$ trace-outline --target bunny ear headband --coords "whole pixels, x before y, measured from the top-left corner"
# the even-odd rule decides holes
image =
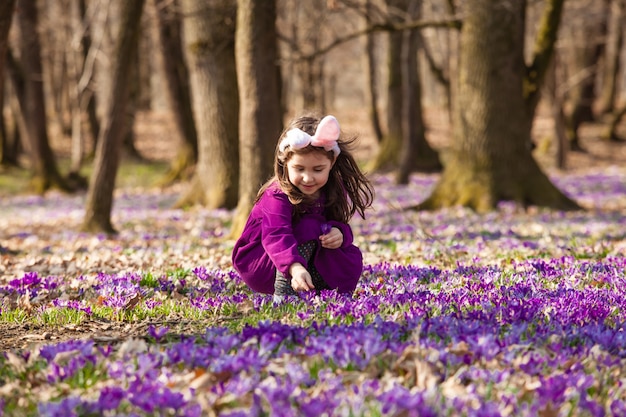
[[[328,115],[323,118],[318,125],[315,134],[312,136],[298,128],[289,129],[284,138],[280,143],[279,149],[282,153],[288,146],[294,149],[302,149],[309,145],[323,148],[327,151],[332,151],[335,157],[339,156],[340,150],[337,142],[340,135],[340,127],[338,121],[334,116]]]

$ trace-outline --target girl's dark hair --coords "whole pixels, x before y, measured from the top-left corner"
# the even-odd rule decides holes
[[[328,219],[347,223],[357,211],[362,218],[365,218],[365,210],[372,205],[374,197],[374,189],[370,182],[360,169],[351,153],[351,147],[357,139],[356,135],[345,139],[342,135],[338,141],[340,152],[330,172],[328,181],[324,188],[326,195],[326,206],[325,211]],[[307,115],[296,118],[287,126],[279,138],[275,153],[274,176],[262,186],[257,196],[257,201],[269,186],[277,181],[295,207],[294,216],[298,217],[303,209],[312,201],[289,181],[286,165],[293,154],[305,154],[313,152],[320,152],[326,154],[332,162],[334,156],[332,151],[326,151],[322,148],[309,145],[301,149],[292,149],[288,147],[281,153],[278,146],[290,129],[298,128],[310,135],[314,135],[321,118]]]

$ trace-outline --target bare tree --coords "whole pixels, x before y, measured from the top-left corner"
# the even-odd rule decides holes
[[[574,7],[568,12],[569,22],[567,35],[570,40],[570,49],[571,55],[567,67],[569,74],[571,87],[568,92],[568,105],[565,112],[566,122],[566,132],[571,149],[577,151],[583,150],[578,133],[580,126],[586,122],[592,122],[595,118],[593,106],[596,100],[596,87],[598,83],[599,65],[603,53],[608,15],[606,0],[591,2],[571,3]]]
[[[236,6],[232,0],[212,0],[200,3],[194,0],[182,0],[184,49],[189,67],[194,117],[197,129],[199,149],[196,171],[188,190],[176,204],[180,206],[199,203],[209,208],[236,208],[238,197],[239,158],[238,143],[238,120],[239,104],[234,50],[235,34]]]
[[[407,183],[410,173],[417,171],[431,172],[441,170],[441,164],[437,153],[426,141],[425,134],[426,130],[422,106],[422,93],[418,59],[418,53],[422,39],[417,28],[409,28],[398,31],[392,31],[389,35],[388,59],[387,63],[389,76],[388,80],[387,121],[388,131],[383,137],[377,155],[368,168],[372,171],[391,168],[396,169],[396,183]],[[422,0],[388,0],[388,8],[389,18],[398,23],[415,22],[421,17]]]
[[[237,237],[243,229],[259,188],[272,174],[274,149],[282,128],[282,118],[279,83],[280,75],[278,63],[276,27],[276,0],[238,0],[236,43],[236,58],[240,104],[239,134],[240,156],[239,200],[231,231],[232,237]]]
[[[386,120],[387,130],[383,137],[378,151],[375,157],[368,166],[369,171],[378,171],[397,167],[402,145],[402,106],[403,102],[402,69],[401,65],[402,59],[403,36],[402,31],[391,31],[388,36],[387,59],[388,76],[387,81],[387,97]],[[402,16],[394,10],[405,10],[408,6],[408,0],[386,0],[387,6],[392,23],[402,23]]]
[[[6,67],[9,77],[4,81],[10,81],[6,89],[8,93],[3,99],[9,100],[7,104],[12,118],[12,138],[7,137],[7,142],[3,146],[5,150],[3,157],[11,164],[15,166],[19,166],[19,157],[21,153],[28,149],[27,128],[25,118],[22,109],[25,108],[25,75],[22,67],[15,57],[11,48],[9,47],[6,54]]]
[[[194,120],[189,83],[189,74],[182,51],[181,24],[178,1],[154,0],[154,5],[156,10],[159,46],[163,57],[163,63],[166,82],[166,90],[174,120],[175,127],[181,140],[177,150],[177,154],[171,162],[169,171],[166,175],[162,183],[167,184],[180,179],[185,179],[191,167],[195,166],[198,156],[198,141],[196,128]]]
[[[566,127],[565,116],[563,110],[563,105],[564,93],[559,86],[556,71],[558,64],[558,55],[556,52],[551,63],[547,73],[543,89],[545,93],[544,96],[550,107],[554,126],[554,132],[556,139],[556,144],[557,148],[556,155],[556,166],[560,169],[566,169],[567,165],[567,156],[569,148],[568,140],[566,134]]]
[[[112,79],[112,91],[108,103],[97,146],[93,173],[90,180],[82,229],[86,231],[94,232],[117,233],[111,222],[111,215],[113,203],[113,194],[120,156],[120,150],[126,127],[126,109],[129,98],[130,69],[133,57],[137,52],[141,16],[145,0],[124,1],[121,14],[123,18],[120,26],[115,48]]]
[[[620,70],[620,57],[622,53],[624,42],[624,33],[623,23],[626,19],[626,0],[610,0],[610,5],[608,10],[609,16],[606,43],[603,56],[603,74],[598,106],[600,114],[606,114],[612,112],[615,108],[616,95]]]
[[[618,127],[622,119],[626,117],[626,102],[622,106],[614,110],[610,117],[609,122],[607,126],[601,136],[605,139],[615,141],[621,141],[626,140],[626,138],[620,137],[617,132]]]
[[[79,87],[85,89],[80,98],[87,100],[86,107],[86,112],[88,120],[89,132],[91,136],[94,152],[95,150],[100,129],[100,119],[98,115],[98,97],[94,82],[96,78],[96,56],[100,53],[100,49],[103,39],[102,32],[99,37],[94,34],[93,26],[96,20],[97,8],[94,12],[95,7],[100,7],[101,3],[90,3],[88,8],[85,0],[76,0],[83,25],[81,39],[80,41],[84,65]]]
[[[31,185],[36,193],[43,193],[48,189],[56,187],[67,191],[68,187],[58,170],[55,158],[49,143],[44,95],[43,76],[41,53],[41,46],[37,30],[38,26],[38,13],[36,0],[19,0],[17,11],[20,39],[20,55],[24,78],[23,95],[21,102],[21,109],[25,122],[25,131],[23,136],[27,138],[30,146],[30,157],[32,164],[33,176]]]
[[[324,87],[325,59],[325,55],[317,55],[315,56],[309,56],[304,59],[298,60],[295,67],[300,86],[301,98],[302,102],[301,109],[309,109],[314,108],[319,109],[322,113],[326,113],[326,104]],[[297,45],[305,50],[315,51],[321,46],[323,29],[326,25],[327,14],[323,4],[324,0],[313,0],[306,3],[302,3],[298,9],[298,13],[294,18],[293,24],[296,26],[297,30],[298,41]]]
[[[71,42],[71,13],[67,13],[71,8],[69,0],[58,0],[53,2],[38,2],[39,13],[37,30],[39,34],[41,45],[42,67],[42,74],[44,86],[44,98],[46,102],[46,107],[49,126],[55,126],[57,131],[63,135],[69,131],[68,119],[64,116],[67,115],[71,81],[67,75],[73,70],[68,67],[66,56],[67,45]]]
[[[530,147],[530,133],[540,91],[552,56],[562,10],[563,0],[550,0],[546,6],[539,30],[532,63],[527,67],[524,62],[525,2],[514,0],[468,0],[464,5],[466,13],[460,39],[460,56],[458,93],[454,104],[453,149],[439,181],[429,198],[417,207],[427,209],[461,205],[480,211],[493,210],[499,201],[512,200],[524,206],[537,205],[565,209],[579,208],[577,204],[555,187],[533,158]]]
[[[382,142],[383,134],[379,116],[378,105],[379,101],[377,83],[378,80],[376,68],[377,69],[375,41],[375,33],[367,33],[365,36],[365,69],[366,87],[365,89],[368,101],[370,118],[375,137],[378,143]],[[365,9],[365,21],[367,26],[370,26],[372,22],[371,19],[373,12],[372,0],[366,0]]]
[[[99,122],[95,114],[95,100],[92,89],[92,82],[94,74],[94,64],[96,52],[95,48],[91,48],[91,41],[88,27],[85,0],[74,0],[70,3],[69,14],[71,21],[69,26],[71,30],[67,37],[69,44],[65,51],[65,58],[67,62],[70,93],[69,107],[71,118],[71,144],[69,180],[73,181],[77,187],[87,188],[87,180],[80,174],[87,152],[87,143],[86,136],[83,131],[83,117],[87,114],[92,136],[96,138],[99,128]]]
[[[0,109],[3,109],[4,97],[4,72],[5,64],[8,48],[8,34],[10,27],[15,5],[15,0],[9,0],[4,2],[0,2]],[[0,114],[0,165],[4,165],[8,163],[7,152],[7,140],[3,114]],[[8,249],[0,245],[0,254],[10,253]]]
[[[16,0],[10,0],[6,1],[0,2],[0,109],[2,109],[4,104],[5,66],[8,48],[8,35],[16,2]],[[7,133],[4,121],[4,116],[0,113],[0,165],[5,165],[14,162],[9,159],[9,154]]]
[[[440,171],[442,167],[437,153],[427,142],[425,136],[426,129],[423,115],[422,98],[422,92],[418,59],[418,52],[421,40],[418,30],[414,29],[404,31],[402,43],[402,53],[400,65],[402,69],[401,77],[403,94],[402,105],[402,143],[400,163],[396,176],[396,182],[400,184],[407,184],[411,173],[416,171],[429,172]],[[422,0],[412,0],[408,6],[408,14],[411,19],[415,19],[421,15]]]

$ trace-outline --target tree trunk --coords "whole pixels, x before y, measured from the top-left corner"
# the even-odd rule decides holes
[[[418,59],[419,42],[421,38],[417,30],[404,31],[403,37],[402,56],[401,62],[403,91],[402,112],[402,148],[399,168],[396,177],[396,184],[408,184],[410,174],[417,171],[430,172],[440,171],[442,167],[438,155],[430,146],[426,140],[422,106],[422,92]],[[420,16],[421,0],[412,0],[409,11],[410,15],[414,20]]]
[[[94,55],[82,49],[89,44],[81,40],[80,47],[76,48],[66,48],[66,60],[68,67],[68,79],[71,90],[70,95],[71,135],[70,169],[68,175],[68,180],[72,181],[75,187],[83,189],[88,187],[88,180],[80,174],[86,154],[86,139],[83,133],[83,117],[86,113],[91,99],[91,93],[88,89],[93,73],[93,63]],[[70,31],[67,36],[70,40],[73,33],[81,33],[85,25],[85,9],[84,0],[71,1],[71,7],[69,11],[71,22]],[[84,34],[81,38],[88,35]]]
[[[390,32],[388,36],[387,61],[388,74],[387,85],[387,111],[386,115],[387,125],[387,131],[384,135],[375,158],[368,167],[368,171],[378,171],[397,168],[402,145],[402,108],[403,104],[402,77],[401,63],[402,61],[402,49],[403,37],[402,32]],[[408,0],[387,0],[387,8],[390,10],[396,9],[403,10],[407,10]],[[396,10],[391,16],[396,16],[394,20],[397,23],[401,21]]]
[[[316,57],[302,60],[296,63],[296,74],[298,75],[301,95],[302,110],[309,109],[320,109],[321,112],[324,113],[325,102],[323,98],[323,87],[324,57]]]
[[[600,114],[607,114],[612,112],[615,108],[616,93],[620,68],[620,58],[624,44],[623,23],[626,19],[626,0],[610,0],[609,23],[606,43],[603,60],[604,64],[601,90],[599,96],[599,102],[598,109]]]
[[[111,216],[113,201],[113,194],[120,156],[120,150],[127,125],[126,114],[126,108],[129,98],[131,67],[133,63],[133,55],[137,53],[137,49],[142,11],[145,0],[136,0],[123,3],[122,18],[116,43],[113,66],[112,83],[112,90],[99,138],[94,165],[94,170],[90,180],[86,203],[86,207],[82,230],[94,232],[117,233],[111,222]]]
[[[558,82],[556,73],[557,63],[557,56],[556,53],[545,80],[544,87],[546,91],[545,95],[550,107],[554,126],[554,132],[556,139],[556,145],[557,149],[556,156],[556,166],[562,170],[566,169],[567,165],[568,144],[565,129],[565,117],[563,111],[563,94],[558,87]]]
[[[606,140],[617,141],[626,141],[626,139],[619,136],[617,132],[617,129],[621,121],[626,115],[626,103],[624,103],[621,108],[616,109],[612,114],[605,130],[601,137]]]
[[[30,150],[27,138],[28,134],[27,127],[24,115],[24,109],[26,108],[25,99],[25,78],[20,64],[16,61],[10,47],[6,54],[6,66],[10,80],[11,94],[5,96],[9,101],[8,105],[10,109],[13,120],[13,132],[12,143],[7,147],[8,151],[7,155],[13,158],[17,167],[19,156],[24,152]]]
[[[593,107],[596,97],[595,87],[597,83],[599,62],[603,54],[604,43],[606,35],[606,23],[608,18],[604,1],[595,2],[589,11],[587,7],[578,11],[581,15],[577,15],[570,24],[573,47],[573,61],[571,67],[575,73],[577,79],[570,93],[569,101],[571,110],[566,113],[567,134],[571,149],[577,151],[583,150],[578,133],[580,127],[583,123],[594,121]]]
[[[383,134],[380,122],[378,107],[377,70],[377,66],[375,50],[375,36],[372,32],[365,35],[365,68],[366,86],[365,91],[369,108],[369,114],[372,126],[377,143],[381,143],[383,138]],[[371,24],[370,16],[372,7],[371,0],[366,0],[366,10],[365,19],[368,26]]]
[[[316,109],[323,114],[326,110],[325,83],[324,77],[325,69],[325,56],[321,55],[313,56],[309,55],[306,59],[302,59],[302,55],[306,55],[314,51],[319,51],[324,33],[323,27],[327,22],[326,5],[324,0],[310,0],[305,2],[293,2],[293,10],[290,17],[292,24],[289,28],[293,39],[288,44],[291,52],[297,59],[293,67],[294,83],[296,90],[291,93],[296,95],[295,113]]]
[[[98,135],[94,137],[93,149],[97,149],[98,145],[97,143],[101,135],[100,131],[103,127],[105,115],[109,107],[110,95],[113,89],[112,85],[113,83],[112,79],[114,70],[112,66],[115,59],[115,36],[120,33],[119,28],[120,24],[119,19],[120,14],[118,10],[123,0],[110,0],[106,2],[99,2],[97,8],[91,13],[92,19],[90,26],[93,45],[92,47],[97,49],[99,59],[95,60],[94,76],[96,116],[98,123]],[[94,7],[94,3],[90,2],[89,8]]]
[[[236,7],[231,0],[213,0],[201,3],[191,0],[182,0],[181,5],[185,18],[183,25],[185,44],[185,52],[189,66],[193,109],[198,133],[198,162],[195,176],[187,193],[177,202],[177,206],[199,203],[209,208],[236,208],[238,197],[239,156],[238,145],[238,117],[239,105],[234,50],[234,41],[236,14]]]
[[[136,115],[140,104],[140,100],[142,84],[141,73],[141,63],[137,52],[132,58],[132,62],[130,66],[130,76],[131,80],[129,84],[130,93],[126,107],[125,123],[128,125],[124,128],[125,135],[122,141],[122,155],[129,160],[141,163],[145,160],[135,145],[136,136],[134,131]]]
[[[180,16],[175,8],[178,2],[173,2],[166,0],[154,0],[158,22],[158,33],[159,45],[163,58],[164,71],[166,82],[166,91],[178,136],[181,140],[176,155],[171,162],[169,171],[161,183],[165,185],[181,179],[185,179],[192,167],[196,164],[198,156],[198,142],[191,101],[191,95],[189,85],[189,73],[183,55],[182,46]]]
[[[83,54],[83,59],[85,66],[81,79],[81,88],[86,89],[86,97],[84,97],[87,102],[85,105],[88,120],[89,130],[92,140],[92,149],[96,150],[97,138],[99,137],[100,125],[100,121],[97,114],[97,96],[94,90],[93,82],[95,75],[95,66],[96,57],[99,51],[99,41],[94,46],[92,39],[93,28],[89,25],[85,25],[83,36],[81,38],[81,47]],[[83,21],[87,13],[87,8],[85,0],[76,0],[78,4],[79,13]]]
[[[534,101],[534,95],[524,91],[522,87],[531,85],[540,86],[545,76],[545,67],[538,66],[532,82],[524,79],[526,72],[523,55],[524,47],[525,2],[505,0],[468,0],[460,41],[460,53],[458,94],[454,112],[453,151],[431,196],[417,208],[432,209],[460,205],[470,207],[481,212],[494,209],[499,201],[512,200],[524,206],[537,205],[565,209],[579,208],[577,204],[566,196],[554,186],[533,158],[529,146],[533,115],[529,101]],[[540,51],[551,50],[549,45]]]
[[[51,188],[57,187],[64,190],[68,190],[67,185],[59,173],[53,152],[49,144],[45,103],[44,96],[41,48],[37,32],[38,26],[38,13],[36,0],[19,0],[17,10],[18,22],[20,29],[21,60],[24,71],[24,92],[22,112],[26,123],[27,136],[30,146],[30,156],[32,164],[33,174],[31,185],[35,193],[43,193]]]
[[[5,91],[5,70],[8,47],[8,35],[16,2],[15,0],[0,1],[0,109],[4,109]],[[10,157],[8,137],[3,115],[0,111],[0,165],[7,165],[15,163]]]
[[[275,27],[276,15],[276,0],[238,0],[236,43],[236,58],[240,104],[239,134],[240,158],[239,200],[230,235],[235,238],[240,235],[244,227],[260,186],[272,175],[275,146],[282,129],[282,120],[279,83],[280,75],[278,68],[277,36]]]

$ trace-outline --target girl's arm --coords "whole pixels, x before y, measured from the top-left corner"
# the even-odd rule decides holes
[[[292,278],[291,282],[292,288],[296,291],[305,291],[310,290],[315,288],[310,274],[302,264],[298,263],[293,263],[289,269]]]
[[[299,253],[292,226],[292,205],[285,194],[277,192],[268,192],[259,202],[263,213],[261,238],[263,247],[279,272],[290,276],[290,267],[297,262],[306,267],[307,264],[305,258]]]

